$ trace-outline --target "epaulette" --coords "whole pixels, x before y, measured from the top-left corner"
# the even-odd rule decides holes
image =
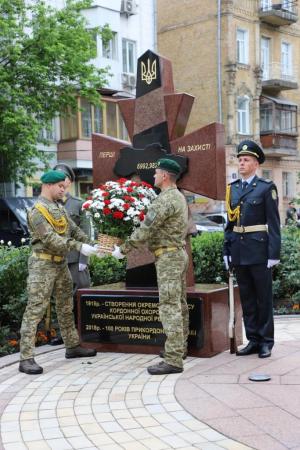
[[[258,177],[257,181],[261,181],[269,184],[273,182],[271,179],[259,178]]]
[[[228,184],[228,185],[232,185],[236,183],[239,183],[241,180],[239,178],[229,183]]]

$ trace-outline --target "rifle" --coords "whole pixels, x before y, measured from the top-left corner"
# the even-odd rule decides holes
[[[231,354],[236,353],[237,349],[235,331],[235,315],[234,294],[234,284],[233,280],[234,278],[233,273],[233,269],[229,267],[229,273],[228,271],[229,277],[228,283],[229,287],[229,323],[228,327],[230,342],[230,352]]]

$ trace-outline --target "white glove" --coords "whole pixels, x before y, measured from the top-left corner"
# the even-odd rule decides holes
[[[98,250],[98,248],[96,247],[94,247],[88,244],[82,244],[80,251],[83,255],[88,256],[92,255],[93,254],[97,254]]]
[[[227,271],[229,270],[229,262],[231,262],[231,256],[229,255],[224,255],[223,258],[224,264]]]
[[[83,272],[87,267],[87,264],[85,264],[79,263],[79,269],[78,267],[79,272]]]
[[[270,268],[276,265],[281,261],[279,260],[277,260],[269,259],[267,263],[267,268]]]
[[[122,254],[120,250],[120,247],[116,245],[114,245],[114,249],[112,253],[111,254],[113,257],[119,260],[120,259],[122,259],[126,256]]]

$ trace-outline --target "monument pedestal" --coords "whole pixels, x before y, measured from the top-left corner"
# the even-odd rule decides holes
[[[165,338],[159,318],[158,311],[159,299],[157,289],[134,289],[126,288],[124,282],[78,290],[78,322],[81,345],[87,348],[95,348],[100,351],[157,354],[164,345]],[[188,346],[188,356],[209,357],[229,349],[228,322],[229,322],[228,287],[220,284],[197,284],[187,290],[187,295],[190,317],[190,330]],[[238,288],[235,286],[236,336],[238,345],[242,343],[242,315]]]

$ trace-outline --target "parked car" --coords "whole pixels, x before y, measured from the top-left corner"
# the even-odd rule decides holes
[[[223,226],[222,224],[218,224],[214,222],[207,217],[200,213],[193,213],[192,216],[194,222],[196,226],[197,232],[198,234],[204,232],[204,231],[209,232],[223,231]]]
[[[10,198],[0,198],[0,240],[6,244],[10,241],[15,246],[19,246],[23,243],[22,239],[29,240],[29,233],[27,223],[27,210],[33,206],[36,200],[35,198],[25,197],[12,197]]]
[[[224,211],[223,213],[205,213],[205,217],[209,218],[212,221],[219,225],[222,225],[223,229],[225,228],[227,221],[227,215]]]

